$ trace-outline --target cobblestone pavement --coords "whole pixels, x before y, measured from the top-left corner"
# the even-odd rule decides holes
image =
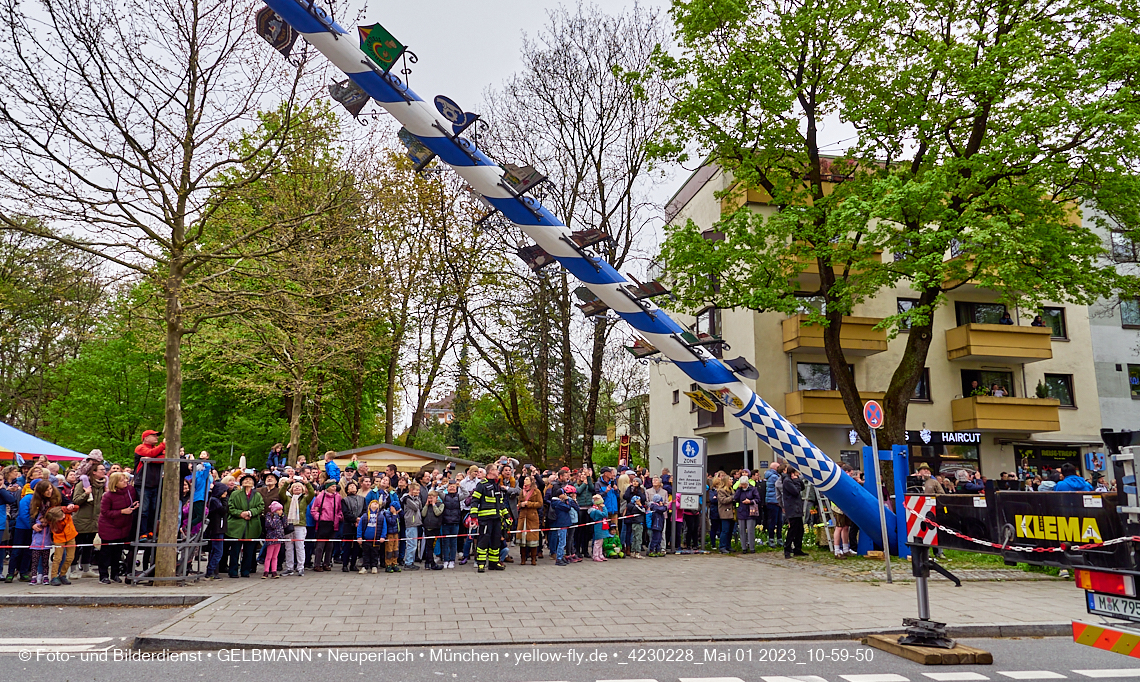
[[[1015,568],[971,569],[958,569],[950,562],[943,562],[944,566],[963,581],[1014,581],[1018,582],[1039,581],[1048,581],[1055,582],[1064,580],[1048,574],[1036,572],[1030,572]],[[848,569],[842,566],[830,565],[819,565],[804,561],[796,569],[825,577],[835,577],[850,581],[881,582],[887,579],[885,568],[878,570]],[[909,561],[895,558],[892,562],[892,579],[896,581],[914,582]],[[757,554],[756,561],[775,566],[787,566],[788,560],[781,558],[777,552]],[[948,579],[932,571],[931,581],[948,581]]]
[[[779,566],[750,557],[707,555],[581,563],[559,568],[546,558],[537,567],[509,565],[507,571],[477,574],[471,565],[452,570],[370,575],[334,572],[256,582],[240,591],[201,605],[169,624],[146,632],[149,636],[222,643],[339,644],[393,645],[480,642],[518,643],[563,640],[765,637],[899,627],[902,618],[916,616],[914,584],[855,582],[818,575],[795,565]],[[1068,582],[969,582],[959,589],[942,580],[931,585],[932,617],[955,625],[1057,623],[1085,615],[1081,593]]]

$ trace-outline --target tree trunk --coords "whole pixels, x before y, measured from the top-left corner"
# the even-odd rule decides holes
[[[583,420],[583,431],[584,437],[582,457],[582,466],[593,469],[592,454],[594,440],[593,437],[597,422],[597,412],[602,374],[607,329],[609,324],[603,319],[595,322],[591,358],[591,372],[587,398],[587,404]]]
[[[311,416],[310,452],[309,457],[310,461],[317,461],[320,444],[320,430],[323,392],[325,379],[325,374],[323,371],[318,373],[318,380],[314,395],[314,403]]]
[[[292,402],[289,423],[290,433],[288,455],[288,464],[295,466],[299,455],[300,425],[302,413],[303,399],[303,388],[301,380],[295,380],[292,392]]]
[[[549,289],[544,278],[539,280],[539,303],[538,307],[539,335],[535,370],[536,376],[536,397],[540,412],[540,422],[537,440],[538,448],[541,452],[541,458],[535,465],[544,466],[549,453],[549,441],[551,418],[550,402],[549,329]]]
[[[351,433],[351,444],[353,449],[360,447],[359,443],[360,439],[362,416],[362,407],[364,387],[364,364],[362,354],[360,356],[359,371],[355,372],[352,378]]]
[[[160,544],[155,553],[155,578],[175,577],[177,568],[177,549],[174,545],[177,539],[180,498],[180,464],[176,461],[180,448],[180,437],[182,425],[181,402],[182,381],[180,349],[184,329],[180,296],[183,277],[181,258],[176,256],[172,258],[164,289],[165,301],[165,344],[166,386],[164,412],[164,429],[167,461],[163,465],[163,485],[161,491],[156,539]]]
[[[571,315],[570,311],[571,305],[567,276],[564,271],[561,277],[561,295],[558,300],[560,319],[560,344],[563,357],[562,398],[562,453],[559,461],[568,466],[573,459],[572,452],[574,431],[573,426],[573,377],[574,363],[570,337]]]
[[[906,444],[906,419],[908,407],[924,369],[933,335],[933,313],[928,322],[924,325],[913,325],[907,335],[907,342],[902,357],[897,365],[883,400],[884,424],[880,432],[881,440],[888,444]],[[938,298],[940,292],[937,288],[924,291],[920,296],[918,306],[931,306]]]
[[[398,374],[398,353],[394,350],[389,359],[387,369],[385,399],[384,401],[385,413],[384,417],[385,425],[385,443],[394,443],[394,426],[396,386]]]

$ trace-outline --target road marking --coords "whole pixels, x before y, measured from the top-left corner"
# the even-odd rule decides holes
[[[856,674],[854,675],[840,675],[840,677],[850,682],[910,682],[908,678],[897,674]]]
[[[114,647],[113,638],[109,637],[99,638],[0,638],[0,654],[19,653],[25,651],[47,650],[64,653],[104,651]]]
[[[1089,677],[1096,678],[1131,677],[1140,676],[1140,667],[1133,669],[1105,669],[1083,670],[1073,670],[1072,672]]]
[[[962,682],[983,681],[991,679],[979,673],[971,672],[942,672],[940,673],[922,673],[923,675],[932,679],[938,682]]]
[[[43,646],[60,645],[89,645],[100,644],[111,641],[114,638],[108,637],[102,637],[100,638],[0,638],[0,645],[17,645],[34,646],[39,645]]]
[[[762,676],[762,679],[766,682],[828,682],[824,678],[817,676],[806,675],[808,676]]]
[[[740,678],[734,677],[699,677],[695,678],[679,678],[679,682],[744,682]]]
[[[999,671],[996,673],[1016,680],[1031,680],[1054,679],[1065,679],[1066,676],[1056,672],[1039,670],[1037,671]]]
[[[597,680],[597,682],[657,682],[657,679],[625,679],[623,680]]]

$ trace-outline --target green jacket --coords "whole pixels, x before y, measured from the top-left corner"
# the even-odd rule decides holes
[[[306,511],[316,494],[316,491],[310,483],[305,482],[304,485],[305,490],[300,499],[301,503],[301,507],[299,511],[299,525],[306,526]],[[291,482],[288,487],[284,489],[277,500],[283,505],[282,515],[284,522],[288,525],[289,513],[293,498],[289,490],[292,486]]]
[[[265,510],[265,504],[260,494],[255,491],[248,499],[243,488],[237,488],[230,493],[229,497],[227,526],[225,534],[227,538],[242,539],[255,539],[262,537],[262,515]],[[251,512],[251,518],[247,520],[241,517],[241,513],[245,511]]]
[[[80,507],[73,515],[73,522],[78,533],[97,533],[101,502],[105,489],[106,478],[101,482],[90,477],[91,489],[90,493],[79,481],[75,486],[72,502]]]

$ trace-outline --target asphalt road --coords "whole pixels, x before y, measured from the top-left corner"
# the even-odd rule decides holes
[[[127,651],[115,645],[101,652],[102,644],[92,645],[92,651],[60,651],[68,645],[33,646],[0,654],[0,680],[98,680],[133,682],[156,680],[230,680],[278,682],[283,679],[309,682],[372,678],[413,682],[446,681],[547,682],[951,682],[1039,680],[1134,680],[1140,677],[1140,661],[1078,645],[1065,638],[1036,639],[964,640],[967,644],[991,650],[996,661],[992,666],[925,667],[852,642],[770,643],[754,646],[679,645],[647,648],[626,646],[526,647],[515,646],[439,649],[370,649],[220,650],[176,653],[190,660],[121,660]],[[294,660],[264,661],[264,656],[290,657]],[[439,660],[447,656],[494,660]],[[3,631],[10,632],[12,623],[3,623]],[[99,634],[114,634],[109,628]],[[662,657],[682,660],[659,661]]]

